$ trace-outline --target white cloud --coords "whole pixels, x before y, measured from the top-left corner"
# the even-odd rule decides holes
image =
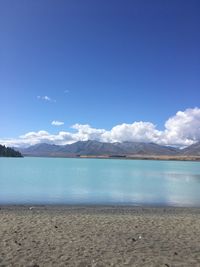
[[[126,124],[124,123],[120,125],[113,127],[110,131],[106,131],[106,132],[102,134],[102,139],[107,142],[122,142],[126,141],[147,142],[158,142],[161,132],[157,130],[155,125],[149,122],[144,122],[140,121],[142,122],[135,122],[131,124]]]
[[[165,124],[165,131],[163,132],[161,137],[159,141],[164,144],[169,144],[174,145],[185,146],[190,145],[199,140],[200,140],[200,109],[196,107],[196,108],[191,109],[187,109],[184,111],[178,111],[175,116],[172,117],[167,120]]]
[[[57,101],[53,99],[48,96],[37,96],[38,99],[49,102],[55,102]]]
[[[165,129],[161,131],[157,129],[156,125],[150,122],[134,122],[131,124],[124,123],[119,125],[114,126],[111,130],[93,128],[89,125],[76,124],[72,126],[73,131],[62,131],[57,134],[53,135],[47,132],[48,131],[31,132],[25,134],[16,139],[4,139],[0,140],[0,143],[9,146],[26,146],[44,142],[47,143],[64,145],[78,141],[95,140],[106,142],[122,142],[126,141],[149,142],[165,145],[186,146],[194,143],[200,139],[200,108],[195,108],[193,109],[187,109],[184,111],[179,111],[173,116],[168,119],[165,124]],[[52,125],[61,125],[59,121],[53,121]]]
[[[60,121],[58,121],[54,120],[54,122],[53,120],[51,124],[54,126],[60,126],[64,125],[64,122]]]
[[[73,138],[78,141],[96,140],[101,141],[102,141],[102,135],[107,131],[103,129],[99,129],[93,128],[89,125],[88,124],[84,125],[80,124],[76,124],[71,127],[76,130],[77,130],[77,132],[73,134]]]

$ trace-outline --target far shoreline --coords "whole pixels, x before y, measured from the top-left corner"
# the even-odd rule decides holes
[[[100,156],[94,155],[79,155],[81,156],[74,155],[70,156],[54,155],[29,155],[23,154],[23,158],[31,158],[29,157],[38,158],[58,158],[77,159],[110,159],[129,160],[146,160],[165,161],[186,161],[199,162],[200,160],[200,156],[167,156],[163,155],[159,156],[154,155],[140,156],[142,155],[127,156],[123,155],[115,156],[104,155]]]

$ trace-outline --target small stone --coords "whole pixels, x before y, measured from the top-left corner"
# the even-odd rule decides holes
[[[57,228],[59,227],[55,225],[55,228]]]
[[[15,240],[14,242],[18,245],[20,246],[23,245],[19,242]]]
[[[178,255],[178,253],[176,252],[174,252],[174,255]]]

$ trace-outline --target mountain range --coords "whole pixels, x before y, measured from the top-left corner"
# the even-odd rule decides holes
[[[16,148],[25,156],[37,156],[60,157],[69,157],[92,156],[98,156],[121,157],[138,155],[143,156],[200,156],[200,141],[186,148],[182,149],[177,148],[173,147],[159,145],[154,143],[134,142],[128,142],[118,143],[120,142],[112,143],[108,143],[91,140],[87,141],[79,141],[72,144],[64,145],[58,145],[42,143],[31,146],[27,148]]]

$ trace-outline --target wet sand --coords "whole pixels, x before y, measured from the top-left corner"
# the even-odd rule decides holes
[[[163,266],[167,267],[178,266],[193,267],[200,266],[200,209],[196,208],[150,208],[134,207],[70,206],[61,206],[57,207],[53,206],[0,206],[0,266],[30,266],[34,267],[51,266],[91,266],[95,267],[106,266],[145,266],[149,267],[153,266]]]

